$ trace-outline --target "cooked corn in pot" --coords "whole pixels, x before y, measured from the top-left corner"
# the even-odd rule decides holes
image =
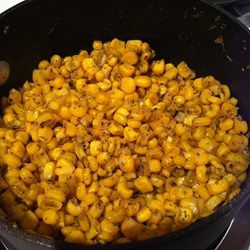
[[[2,173],[0,180],[0,191],[1,216],[17,224],[25,230],[52,237],[60,233],[67,242],[89,244],[113,242],[120,243],[145,239],[172,232],[211,214],[220,206],[226,203],[240,192],[240,184],[244,181],[249,161],[248,152],[247,124],[238,114],[237,99],[231,96],[228,86],[222,84],[212,76],[198,78],[185,62],[181,62],[176,66],[164,60],[153,60],[155,54],[148,43],[137,40],[122,41],[115,39],[109,42],[94,41],[91,53],[83,50],[79,54],[63,58],[54,54],[49,61],[45,60],[40,62],[37,69],[33,71],[32,82],[25,82],[19,90],[11,89],[8,98],[2,98],[3,116],[0,121],[0,162]]]

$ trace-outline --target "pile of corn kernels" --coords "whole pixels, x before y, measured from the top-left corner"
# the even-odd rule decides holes
[[[220,83],[212,76],[198,78],[185,62],[181,62],[176,66],[163,60],[153,61],[154,53],[148,43],[138,40],[122,41],[115,39],[109,42],[94,41],[92,53],[82,50],[79,54],[62,58],[58,55],[53,55],[50,60],[41,61],[33,73],[31,82],[26,81],[20,89],[11,89],[8,98],[2,98],[3,116],[0,120],[0,165],[1,169],[0,186],[0,216],[16,223],[26,230],[54,238],[60,232],[64,239],[69,242],[89,244],[113,242],[120,243],[145,239],[172,232],[211,214],[221,205],[227,202],[240,192],[240,184],[244,181],[249,161],[248,156],[247,124],[237,113],[237,98],[231,97],[229,87]]]

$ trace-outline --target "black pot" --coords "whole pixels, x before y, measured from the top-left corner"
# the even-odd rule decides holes
[[[40,60],[48,58],[53,54],[67,55],[75,53],[81,49],[90,49],[92,41],[98,39],[104,41],[110,40],[116,37],[125,40],[137,38],[149,42],[156,51],[158,56],[174,63],[184,60],[201,76],[211,74],[221,81],[229,85],[234,96],[240,100],[240,113],[246,121],[250,122],[250,83],[250,32],[233,17],[220,8],[202,1],[188,0],[179,1],[169,0],[81,0],[27,0],[0,15],[0,59],[9,62],[11,69],[10,77],[7,83],[0,87],[1,96],[6,95],[11,88],[20,86],[25,80],[30,79],[32,70]],[[248,169],[247,179],[242,186],[242,191],[236,198],[209,217],[198,221],[184,229],[168,235],[144,241],[120,245],[108,245],[82,246],[60,242],[55,242],[44,237],[27,233],[5,221],[0,221],[0,235],[15,249],[28,249],[32,247],[36,249],[52,248],[57,249],[165,249],[206,249],[227,227],[232,219],[250,195],[250,177]]]

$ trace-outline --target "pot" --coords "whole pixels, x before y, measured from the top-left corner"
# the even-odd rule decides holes
[[[205,1],[188,0],[178,1],[170,0],[166,1],[162,0],[70,0],[28,0],[12,8],[0,15],[0,59],[8,62],[10,66],[10,76],[7,82],[0,87],[0,96],[7,95],[10,89],[18,87],[30,78],[32,71],[41,60],[48,58],[53,54],[68,55],[75,53],[81,49],[90,49],[93,40],[109,41],[115,37],[123,40],[138,39],[148,42],[155,50],[158,56],[174,63],[184,60],[197,72],[198,76],[213,75],[222,82],[228,84],[234,96],[239,99],[240,113],[246,121],[250,123],[250,83],[250,32],[232,16],[221,8]],[[167,235],[143,241],[117,245],[103,245],[86,246],[51,240],[41,236],[28,233],[5,221],[0,221],[0,236],[7,241],[13,249],[97,249],[191,249],[198,250],[206,249],[219,235],[223,233],[235,215],[250,196],[250,175],[248,170],[247,177],[240,194],[226,205],[222,206],[213,214],[192,224],[186,228]]]

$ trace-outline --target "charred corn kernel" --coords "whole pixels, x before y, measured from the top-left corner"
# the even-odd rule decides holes
[[[130,77],[125,77],[123,78],[122,79],[121,86],[121,90],[124,92],[129,94],[134,92],[136,88],[136,84],[134,79]]]
[[[156,138],[152,138],[152,139],[148,141],[148,148],[151,149],[156,148],[158,145],[158,140]]]
[[[228,154],[231,150],[230,149],[226,144],[222,143],[218,148],[217,151],[217,155],[218,157],[222,157]]]
[[[122,91],[118,89],[114,89],[113,92],[113,94],[111,94],[111,98],[114,99],[118,99],[122,100],[124,98],[124,94],[123,91]]]
[[[57,147],[53,149],[50,155],[52,159],[56,161],[57,160],[60,158],[63,153],[62,149],[58,147]]]
[[[76,243],[81,244],[85,243],[85,237],[84,233],[80,230],[76,229],[77,230],[74,230],[68,233],[65,238],[65,241],[72,243]]]
[[[88,188],[88,192],[91,193],[91,192],[96,193],[98,191],[99,187],[98,183],[95,181],[94,180]]]
[[[69,108],[70,113],[75,116],[79,118],[84,117],[86,114],[87,110],[87,106],[84,105],[80,106],[72,104]]]
[[[222,102],[220,98],[215,96],[210,96],[206,99],[209,101],[214,104],[219,105],[221,105]]]
[[[185,99],[184,96],[180,95],[176,95],[174,98],[174,103],[177,105],[183,105],[185,103]]]
[[[191,208],[185,207],[181,207],[179,210],[178,217],[177,215],[177,220],[182,224],[187,224],[192,222],[193,218],[193,212]]]
[[[92,180],[91,170],[89,168],[85,168],[83,174],[84,181],[85,185],[90,185]]]
[[[84,90],[83,89],[86,84],[86,79],[77,79],[76,83],[75,84],[76,90],[80,92]]]
[[[125,116],[121,114],[116,112],[114,115],[113,120],[122,125],[123,126],[125,126],[127,124],[127,120],[126,116]]]
[[[111,123],[108,128],[108,130],[109,130],[111,134],[116,135],[121,135],[123,132],[124,128],[122,126],[115,123]]]
[[[152,83],[151,78],[145,75],[140,75],[142,76],[138,76],[134,77],[134,79],[136,86],[142,88],[146,88],[150,87]]]
[[[109,101],[109,97],[105,94],[103,92],[101,93],[102,92],[98,93],[95,97],[95,101],[99,104],[107,104]]]
[[[92,44],[94,50],[101,50],[103,48],[103,44],[102,41],[97,40],[93,42],[93,46]]]
[[[165,69],[165,64],[164,60],[158,60],[154,62],[153,65],[152,72],[153,70],[153,72],[156,76],[160,76],[164,73]]]
[[[105,92],[109,90],[112,86],[112,85],[111,81],[107,81],[109,80],[105,81],[99,82],[97,84],[101,90]]]
[[[139,121],[134,120],[132,119],[128,119],[127,123],[128,127],[130,127],[134,129],[139,128],[141,126],[141,122]]]
[[[44,211],[43,215],[43,219],[44,223],[51,225],[56,225],[59,219],[59,216],[57,211],[52,209],[50,209],[45,211]]]
[[[147,207],[143,207],[137,214],[137,217],[136,217],[138,221],[142,223],[147,221],[150,220],[150,219],[152,215],[152,214],[151,210]]]
[[[61,229],[61,233],[65,236],[66,236],[71,232],[77,229],[77,227],[75,226],[65,226]]]
[[[141,176],[137,178],[134,183],[135,187],[143,193],[145,193],[153,191],[153,187],[149,179],[147,179],[149,178],[145,176]]]
[[[235,132],[239,134],[242,133],[244,134],[247,133],[248,129],[248,126],[246,121],[243,121],[239,119],[235,119],[234,122],[234,128]]]
[[[234,121],[231,119],[227,119],[225,120],[220,122],[219,127],[220,129],[226,131],[231,129],[231,127],[232,129],[234,125]]]
[[[196,154],[194,160],[195,164],[200,165],[206,165],[209,161],[209,154],[205,152],[200,153],[202,154]]]
[[[15,198],[16,198],[12,191],[11,190],[7,190],[3,192],[0,196],[0,203],[2,207],[8,207],[12,205],[15,205]]]
[[[96,158],[92,156],[88,156],[87,158],[89,163],[89,167],[93,173],[94,172],[97,171],[98,167],[98,162]]]
[[[134,148],[134,152],[137,154],[141,155],[145,155],[147,152],[147,146],[143,146],[139,145],[136,144]]]
[[[84,58],[82,61],[82,66],[85,71],[89,70],[91,68],[95,67],[96,65],[93,59],[94,58]]]
[[[194,80],[193,85],[196,91],[201,91],[203,87],[203,78],[198,78]]]
[[[192,100],[194,97],[194,90],[192,86],[187,86],[185,89],[185,91],[184,96],[185,100]]]
[[[125,156],[120,156],[119,159],[119,166],[120,168],[123,172],[132,173],[135,171],[135,161],[133,157],[129,155],[123,155]]]
[[[185,157],[177,155],[173,157],[173,161],[175,165],[176,164],[178,166],[184,167],[186,162]]]
[[[63,76],[59,76],[55,78],[52,82],[52,86],[55,88],[62,88],[65,82],[65,78]]]
[[[226,131],[220,130],[219,129],[215,135],[215,137],[214,137],[216,141],[221,142],[225,139],[226,135]]]
[[[143,104],[151,110],[153,109],[153,104],[150,98],[146,98],[143,103],[145,103]]]
[[[24,146],[21,142],[18,141],[18,142],[13,143],[12,147],[11,148],[11,153],[12,153],[17,156],[21,158],[23,158],[26,150]]]
[[[166,79],[170,80],[174,79],[177,75],[178,73],[178,71],[176,67],[172,66],[171,68],[166,68],[166,74],[165,72],[164,77],[166,77]]]
[[[130,77],[134,74],[135,70],[135,67],[127,63],[123,63],[125,64],[121,64],[119,67],[119,69],[123,77]]]
[[[96,141],[92,141],[90,144],[90,153],[92,156],[96,156],[101,153],[102,149],[102,142],[100,141],[94,140]]]
[[[90,226],[89,221],[87,217],[84,213],[80,215],[79,214],[78,221],[82,231],[84,232],[88,232],[90,228]]]
[[[83,208],[82,205],[80,205],[74,204],[76,203],[72,200],[69,200],[66,205],[66,209],[68,213],[74,216],[78,216],[83,212]]]
[[[88,214],[94,218],[98,219],[102,214],[103,210],[103,208],[100,204],[96,203],[95,203],[93,204],[92,204],[88,211]]]
[[[213,139],[205,137],[206,138],[204,138],[198,142],[198,146],[203,149],[210,153],[216,148],[217,144],[217,142]]]
[[[118,224],[122,222],[125,218],[126,216],[126,212],[125,208],[121,207],[116,207],[118,208],[115,208],[111,210],[105,212],[105,218],[110,222],[114,224]]]
[[[118,59],[117,57],[113,56],[108,60],[108,62],[109,66],[114,67],[117,65]]]
[[[123,130],[123,134],[125,139],[126,140],[130,142],[136,141],[139,136],[139,133],[134,130],[134,129],[129,127],[125,127],[124,132]]]
[[[177,207],[175,203],[171,201],[166,201],[164,204],[164,208],[168,211],[172,212],[176,212],[177,211]]]
[[[124,107],[121,107],[117,109],[116,112],[117,113],[122,115],[126,117],[129,115],[129,111]]]
[[[138,61],[138,57],[135,51],[131,50],[127,50],[129,51],[125,52],[121,59],[121,62],[126,63],[131,65],[135,65]]]
[[[3,160],[6,165],[11,168],[16,168],[20,167],[22,163],[20,158],[19,157],[14,155],[15,154],[5,154],[3,158]]]
[[[143,228],[142,224],[138,222],[138,221],[133,218],[129,217],[131,218],[126,218],[121,225],[121,231],[123,235],[127,238],[132,239],[136,239],[141,233],[143,229]]]
[[[116,226],[112,223],[106,219],[105,219],[101,221],[100,225],[102,230],[107,233],[111,235],[115,235],[118,232],[119,228],[120,227]]]
[[[209,126],[212,122],[212,120],[208,117],[197,117],[199,118],[195,118],[193,122],[193,125],[196,127],[205,126]]]
[[[82,200],[84,199],[87,192],[86,187],[84,183],[79,183],[76,189],[76,196],[78,200]]]
[[[207,200],[211,197],[211,195],[205,186],[199,185],[196,190],[197,193],[202,199],[206,201]]]
[[[235,184],[237,181],[237,179],[235,175],[228,173],[230,174],[225,175],[224,177],[228,182],[230,186],[236,185]]]
[[[39,221],[35,214],[30,210],[28,210],[20,219],[20,223],[22,228],[25,230],[33,230],[38,226],[39,222]]]
[[[56,67],[60,67],[62,60],[62,58],[58,55],[53,55],[51,58],[51,64],[55,65]],[[44,63],[47,64],[47,63],[48,62]]]
[[[207,200],[205,204],[207,208],[209,211],[213,211],[222,201],[222,199],[218,196],[214,195],[216,196],[212,196],[209,200]]]
[[[49,108],[54,111],[58,112],[59,111],[61,107],[60,103],[59,103],[56,101],[51,101],[49,104]]]
[[[126,48],[132,50],[133,50],[137,53],[140,53],[141,51],[142,41],[140,40],[128,40],[126,44]]]
[[[66,200],[66,196],[62,189],[56,188],[54,189],[46,190],[45,193],[46,198],[48,198],[62,202],[65,202]]]
[[[117,186],[117,190],[120,194],[122,198],[127,199],[131,198],[133,194],[133,191],[132,190],[128,188],[127,183],[124,181],[120,182],[119,182]]]
[[[100,70],[95,73],[95,77],[98,82],[100,82],[104,80],[106,76],[104,71],[102,70]]]
[[[96,158],[98,163],[102,165],[106,164],[110,157],[110,156],[108,152],[102,152],[98,154]]]
[[[70,120],[71,116],[72,116],[70,111],[68,107],[64,106],[62,106],[59,111],[59,116],[60,114],[61,118],[68,120]]]
[[[14,114],[12,113],[8,113],[4,115],[3,120],[6,126],[12,126],[15,121],[16,118]]]
[[[92,84],[87,84],[86,87],[86,93],[92,97],[94,97],[98,94],[100,90],[98,86],[99,85],[94,84],[90,83]]]
[[[196,176],[198,181],[201,182],[206,182],[208,181],[208,177],[206,171],[207,173],[207,169],[205,165],[199,165],[198,167],[197,165],[196,172]]]
[[[177,65],[177,69],[179,74],[180,74],[180,76],[184,78],[188,78],[191,74],[191,71],[185,62],[181,62],[181,63]]]
[[[24,168],[23,167],[20,171],[20,176],[24,183],[29,185],[35,181],[35,177],[33,175],[28,169]]]
[[[226,179],[222,179],[217,182],[212,182],[207,184],[207,188],[209,192],[213,195],[216,195],[221,194],[229,189],[229,186],[230,188],[228,181]]]
[[[161,163],[160,161],[156,159],[151,159],[153,160],[150,160],[148,164],[149,164],[149,168],[151,172],[160,172],[162,168]]]
[[[88,232],[86,232],[86,238],[87,240],[91,240],[93,238],[98,235],[98,232],[94,226],[91,226]]]
[[[38,139],[42,141],[43,142],[47,143],[50,142],[53,136],[53,132],[51,128],[49,127],[40,127],[42,128],[38,128],[37,133]]]
[[[14,131],[12,130],[7,130],[5,133],[5,140],[10,143],[14,143],[16,141]]]
[[[38,68],[40,69],[44,69],[48,67],[49,65],[49,61],[45,60],[44,60],[40,62],[39,61]]]
[[[5,137],[7,130],[6,128],[0,128],[0,138],[5,138]],[[17,133],[18,133],[18,132],[17,131]]]
[[[77,131],[77,130],[76,126],[71,123],[67,122],[65,125],[65,135],[70,137],[74,137],[76,135]]]
[[[124,205],[125,207],[127,216],[130,217],[136,216],[136,215],[140,208],[140,206],[139,202],[136,201],[132,199],[128,199],[130,200],[125,201],[125,205]]]
[[[55,174],[58,175],[64,174],[65,175],[72,174],[74,172],[75,168],[71,161],[65,158],[60,158],[57,163],[56,165]]]
[[[152,174],[150,180],[153,185],[153,186],[158,187],[159,187],[163,186],[164,182],[164,180],[161,176],[154,174]],[[162,170],[161,174],[165,176],[164,170]],[[170,175],[169,171],[168,173],[168,177]]]
[[[217,116],[219,112],[220,108],[219,105],[215,104],[211,104],[211,109],[206,112],[205,115],[206,117],[213,118]]]
[[[181,123],[177,123],[175,129],[177,131],[175,131],[178,136],[179,136],[183,135],[186,131],[186,129],[185,125],[184,125]]]
[[[155,199],[153,199],[149,201],[148,206],[151,210],[156,210],[160,212],[162,216],[164,216],[166,212],[164,208],[164,203],[161,202]]]
[[[86,194],[83,200],[83,204],[87,205],[88,206],[92,204],[93,204],[93,203],[98,201],[98,198],[96,194],[92,193],[87,193],[89,194]]]

